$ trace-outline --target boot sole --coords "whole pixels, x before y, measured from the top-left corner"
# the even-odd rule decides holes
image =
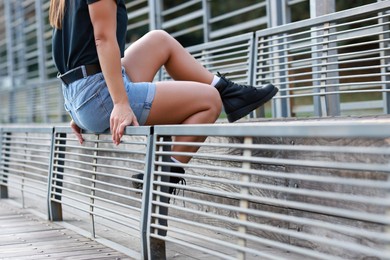
[[[274,86],[274,89],[266,96],[262,99],[258,101],[240,109],[234,112],[227,115],[228,121],[231,123],[236,121],[250,113],[252,111],[261,106],[273,98],[279,90],[279,89]],[[271,85],[273,84],[269,84],[267,85]]]

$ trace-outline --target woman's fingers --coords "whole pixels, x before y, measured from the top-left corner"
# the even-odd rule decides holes
[[[72,120],[71,120],[70,124],[72,131],[76,136],[80,144],[82,144],[84,140],[82,136],[80,127]]]
[[[119,145],[121,139],[124,133],[126,126],[132,125],[135,126],[139,126],[139,124],[136,117],[130,107],[127,105],[121,106],[123,105],[114,105],[114,108],[111,114],[110,125],[110,127],[114,144]]]

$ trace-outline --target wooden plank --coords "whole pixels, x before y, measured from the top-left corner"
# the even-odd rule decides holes
[[[24,210],[15,208],[6,203],[2,200],[0,203],[0,210],[1,214],[0,221],[0,259],[40,259],[44,258],[67,259],[131,259],[126,255],[88,238],[82,236],[55,223],[40,219]]]
[[[66,237],[75,239],[79,239],[83,238],[83,237],[77,234],[72,234],[70,235],[67,230],[63,230],[57,229],[59,230],[46,230],[39,232],[38,236],[37,233],[20,233],[16,234],[0,235],[0,245],[3,246],[11,244],[19,243],[29,241],[27,242],[33,243],[41,241],[53,241],[59,239],[60,239],[59,235],[62,235]]]

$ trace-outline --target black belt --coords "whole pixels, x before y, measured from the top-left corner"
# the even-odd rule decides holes
[[[87,77],[88,76],[96,74],[100,72],[101,72],[101,70],[100,65],[96,64],[93,64],[89,65],[83,65],[74,69],[71,70],[62,75],[59,74],[58,77],[64,84],[68,85],[76,81]]]

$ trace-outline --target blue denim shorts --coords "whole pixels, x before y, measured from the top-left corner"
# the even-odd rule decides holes
[[[76,81],[68,85],[62,84],[65,108],[77,125],[82,129],[97,133],[101,133],[110,129],[110,116],[113,109],[113,103],[102,73],[98,73]],[[144,125],[148,117],[155,94],[156,87],[154,83],[132,83],[122,67],[122,75],[129,102],[134,113],[140,125]]]

